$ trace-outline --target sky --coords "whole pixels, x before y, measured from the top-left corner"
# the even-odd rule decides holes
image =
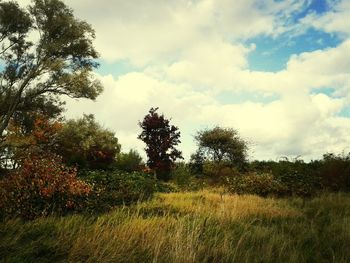
[[[151,0],[66,0],[65,3],[73,9],[76,16],[90,23],[96,32],[95,46],[100,54],[100,67],[94,72],[105,88],[96,101],[67,99],[67,118],[81,117],[83,113],[93,114],[103,127],[113,130],[121,143],[123,152],[134,148],[144,155],[144,145],[136,136],[141,132],[138,124],[152,107],[156,107],[180,129],[182,142],[179,147],[186,159],[196,150],[196,144],[193,137],[197,131],[218,126],[234,128],[249,144],[250,159],[276,160],[283,156],[291,158],[299,156],[306,160],[317,159],[327,152],[346,153],[350,151],[350,0]],[[28,0],[19,0],[24,4]]]

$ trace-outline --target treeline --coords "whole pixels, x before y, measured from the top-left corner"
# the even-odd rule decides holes
[[[226,187],[231,193],[246,194],[256,194],[262,196],[275,196],[279,197],[290,196],[311,197],[325,191],[337,192],[341,191],[346,192],[350,191],[350,154],[346,155],[325,154],[322,159],[309,162],[305,162],[299,159],[295,160],[288,160],[287,158],[277,161],[259,161],[247,162],[243,171],[236,166],[228,164],[223,164],[220,168],[215,162],[209,161],[202,163],[202,173],[198,173],[198,163],[190,163],[189,168],[198,176],[203,176],[212,181],[218,182]]]

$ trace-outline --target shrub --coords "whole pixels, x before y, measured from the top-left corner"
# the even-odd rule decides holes
[[[176,184],[180,186],[185,186],[189,184],[191,180],[191,173],[189,167],[184,163],[177,163],[171,174],[171,176]]]
[[[342,155],[326,154],[323,156],[323,160],[321,162],[320,175],[322,179],[322,183],[325,188],[329,190],[336,191],[350,191],[350,153],[346,156]]]
[[[286,191],[285,186],[274,178],[273,175],[265,173],[266,174],[260,174],[252,173],[250,174],[240,175],[232,177],[226,177],[226,184],[230,192],[240,194],[254,194],[265,197],[270,195],[279,196],[284,195]]]
[[[321,183],[321,179],[318,173],[317,168],[314,163],[308,164],[298,160],[294,162],[284,161],[280,161],[278,166],[273,169],[273,173],[276,179],[282,183],[286,188],[286,195],[292,195],[296,196],[309,197],[316,194],[322,187]]]
[[[234,177],[240,175],[240,173],[237,168],[228,166],[227,163],[216,164],[216,163],[210,161],[206,161],[204,164],[203,169],[203,173],[211,182],[215,184],[224,182],[225,183],[227,177]]]
[[[260,162],[256,161],[251,164],[251,169],[259,173],[270,173],[274,176],[275,180],[279,181],[285,188],[285,195],[291,195],[307,197],[316,194],[322,188],[322,184],[320,174],[320,166],[319,162],[314,162],[306,163],[300,160],[289,161],[288,159],[286,160],[280,160],[279,162],[267,161],[262,161]]]
[[[142,157],[140,156],[138,152],[134,150],[131,150],[127,153],[122,153],[118,154],[116,164],[117,169],[128,172],[140,171],[143,167]]]
[[[89,198],[88,204],[90,212],[101,212],[106,211],[117,205],[128,204],[139,201],[145,200],[151,198],[156,189],[156,182],[152,177],[147,174],[139,172],[128,173],[117,170],[108,172],[106,171],[87,171],[82,177],[88,182],[93,185],[94,192]]]
[[[65,167],[59,157],[52,155],[45,157],[38,157],[29,155],[18,170],[11,173],[0,182],[0,209],[5,217],[20,217],[26,219],[32,219],[41,216],[45,216],[53,213],[62,215],[73,211],[82,209],[87,196],[91,193],[91,187],[86,183],[80,180],[76,176],[76,170]]]
[[[156,183],[156,191],[162,193],[171,193],[178,192],[180,191],[179,186],[171,182],[166,182],[159,180],[157,180]]]

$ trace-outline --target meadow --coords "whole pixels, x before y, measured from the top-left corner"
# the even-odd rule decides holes
[[[87,215],[79,214],[62,217],[54,216],[27,221],[15,219],[0,223],[0,262],[350,262],[350,195],[343,193],[327,193],[311,199],[304,199],[296,197],[280,198],[264,198],[252,195],[242,195],[228,194],[222,189],[213,188],[193,192],[157,193],[151,200],[128,206],[117,207],[108,213],[97,215]]]

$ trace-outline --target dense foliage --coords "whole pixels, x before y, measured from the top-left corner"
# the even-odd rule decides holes
[[[144,167],[144,164],[140,155],[136,150],[131,149],[129,152],[125,153],[119,153],[116,158],[116,165],[117,169],[127,172],[141,171]]]
[[[175,148],[180,142],[180,134],[178,127],[169,124],[169,120],[165,118],[163,114],[159,114],[156,112],[159,108],[151,108],[149,112],[139,124],[142,130],[141,134],[137,137],[140,139],[147,145],[145,150],[148,158],[147,165],[156,172],[156,175],[158,179],[168,180],[174,162],[178,159],[182,159],[182,154],[179,150]]]
[[[20,162],[27,158],[28,152],[34,153],[35,155],[39,155],[48,153],[52,153],[56,151],[58,147],[57,134],[62,127],[62,123],[54,119],[49,119],[44,115],[38,115],[32,117],[34,118],[29,131],[19,123],[12,121],[10,123],[7,131],[7,135],[0,148],[0,165],[4,168],[17,168]]]
[[[216,127],[212,129],[207,129],[197,132],[197,135],[195,137],[198,147],[197,152],[191,157],[192,167],[197,170],[201,170],[200,165],[205,160],[211,161],[216,164],[217,175],[219,174],[221,169],[226,166],[231,167],[235,167],[241,170],[245,169],[247,162],[247,143],[243,139],[238,136],[238,132],[236,130],[229,128]]]
[[[64,215],[70,212],[82,209],[88,196],[92,190],[90,185],[77,178],[75,169],[68,168],[63,165],[60,158],[53,155],[42,157],[30,155],[23,162],[20,168],[7,175],[3,180],[0,180],[0,212],[6,217],[20,217],[26,219],[32,219],[40,216],[44,216],[54,214]]]
[[[12,1],[0,1],[0,59],[1,69],[0,76],[2,80],[0,87],[0,139],[6,135],[6,130],[11,119],[16,113],[25,112],[29,107],[33,112],[35,104],[40,102],[38,106],[54,104],[60,106],[60,100],[58,96],[63,94],[77,98],[81,97],[94,99],[102,92],[102,86],[92,74],[93,69],[97,66],[95,59],[99,56],[91,43],[95,36],[93,30],[89,24],[76,18],[72,10],[59,0],[33,0],[31,6],[26,9],[20,7],[17,3]]]
[[[320,192],[325,191],[350,191],[350,155],[343,155],[325,154],[322,160],[318,160],[307,163],[300,160],[289,161],[288,159],[277,161],[255,161],[250,164],[250,173],[237,176],[226,176],[225,184],[231,192],[241,193],[257,194],[263,196],[269,195],[282,196],[294,196],[309,197],[314,196]]]
[[[274,176],[270,174],[257,174],[251,173],[253,174],[241,175],[233,177],[226,177],[226,183],[228,186],[230,192],[240,194],[252,194],[261,196],[265,197],[274,195],[275,196],[281,196],[285,194],[287,190],[286,186],[274,178]]]
[[[92,212],[102,212],[107,211],[118,205],[129,204],[139,201],[146,200],[153,196],[156,187],[156,183],[152,176],[138,172],[128,173],[115,170],[113,171],[87,171],[80,176],[80,177],[93,186],[93,193],[89,196],[88,209]]]
[[[62,128],[58,134],[58,142],[59,148],[56,152],[63,157],[63,160],[69,165],[76,165],[80,168],[99,169],[104,169],[114,164],[116,155],[120,152],[121,147],[113,132],[103,128],[96,122],[93,115],[84,115],[83,117],[75,120],[69,120],[64,123]]]

